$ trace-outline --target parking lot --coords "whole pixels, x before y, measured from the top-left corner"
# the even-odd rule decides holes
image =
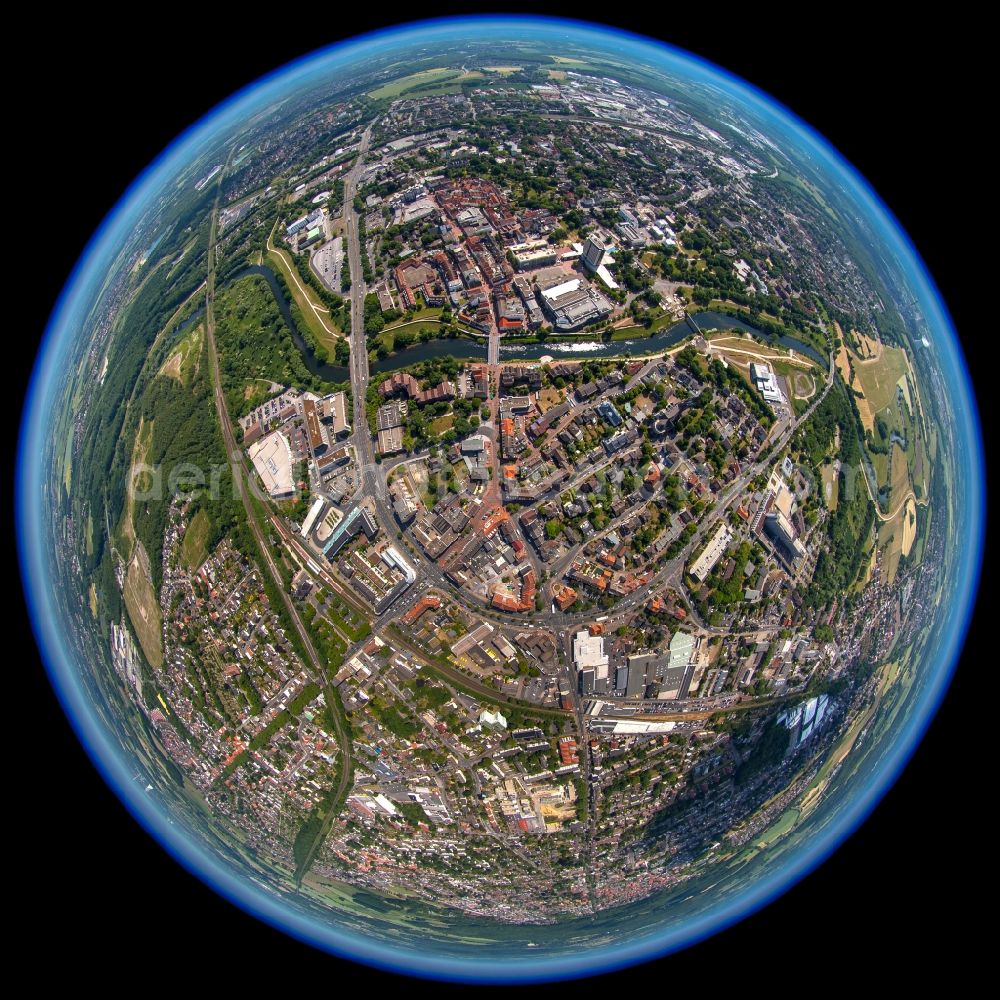
[[[328,290],[339,294],[341,290],[341,273],[344,256],[343,237],[338,236],[323,245],[313,256],[311,260],[311,265],[314,271]]]

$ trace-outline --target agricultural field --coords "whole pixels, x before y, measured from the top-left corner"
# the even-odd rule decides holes
[[[858,398],[858,405],[866,430],[871,431],[874,426],[875,416],[885,410],[896,405],[896,390],[901,380],[905,381],[909,369],[904,349],[884,347],[880,359],[866,362],[858,360],[853,365],[856,383],[853,387],[863,392],[863,399]]]
[[[907,460],[907,452],[894,442],[889,459],[889,471],[891,476],[889,494],[889,500],[890,510],[895,510],[902,499],[909,493],[911,488],[909,470]]]

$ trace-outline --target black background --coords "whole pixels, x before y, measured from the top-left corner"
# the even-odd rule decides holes
[[[764,6],[745,6],[737,16],[666,4],[648,16],[577,7],[550,12],[586,16],[659,37],[713,60],[777,97],[821,132],[866,176],[909,232],[944,294],[964,344],[979,396],[984,431],[992,428],[993,406],[984,371],[994,352],[971,310],[981,308],[991,283],[966,282],[971,258],[978,258],[984,275],[997,240],[984,224],[991,180],[979,173],[966,126],[983,109],[977,66],[985,57],[985,34],[937,16],[908,27],[873,24],[862,11],[841,11],[819,27],[777,18]],[[547,990],[757,986],[797,991],[872,982],[860,969],[874,962],[877,976],[938,969],[960,980],[974,951],[969,905],[988,871],[990,838],[979,813],[989,802],[967,743],[980,721],[968,713],[979,670],[995,669],[978,616],[945,703],[905,773],[861,829],[823,866],[763,912],[685,952],[599,980]],[[272,7],[265,20],[232,6],[185,15],[168,5],[151,11],[162,22],[154,29],[117,22],[115,36],[98,17],[62,21],[56,35],[37,25],[34,69],[7,119],[20,138],[15,190],[25,190],[25,204],[8,201],[8,240],[20,214],[50,205],[56,237],[47,237],[14,272],[28,311],[20,327],[7,335],[24,385],[49,310],[88,238],[131,180],[182,130],[238,88],[314,47],[389,23],[389,15],[321,7]],[[254,921],[190,877],[141,831],[93,770],[52,697],[22,617],[23,659],[33,744],[26,809],[17,808],[24,837],[7,861],[32,872],[25,933],[41,942],[58,936],[58,968],[85,970],[159,983],[340,993],[340,989],[412,988],[400,979],[319,953]],[[486,8],[439,4],[420,13],[459,13]]]

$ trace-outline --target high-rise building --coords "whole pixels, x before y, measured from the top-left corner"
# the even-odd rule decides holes
[[[598,235],[590,235],[584,246],[582,257],[584,264],[590,271],[596,271],[601,264],[603,260],[606,249],[604,241]]]
[[[794,564],[805,555],[805,549],[802,543],[796,536],[795,530],[786,517],[779,511],[772,511],[766,515],[764,528],[765,532],[775,543],[777,550],[789,564]]]

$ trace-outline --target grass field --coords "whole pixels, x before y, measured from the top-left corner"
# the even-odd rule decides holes
[[[465,71],[442,67],[435,67],[406,75],[397,80],[387,83],[368,93],[368,97],[377,100],[396,100],[414,91],[421,96],[434,96],[450,91],[454,92],[461,89],[461,83],[467,80],[484,78],[484,74],[477,71]]]
[[[562,66],[579,67],[584,67],[590,65],[587,61],[577,58],[550,54],[549,56],[553,61]]]
[[[890,584],[894,581],[902,553],[902,542],[901,515],[890,521],[880,523],[878,533],[878,546],[882,551],[882,573],[886,582]]]
[[[441,416],[433,420],[429,425],[430,428],[433,433],[439,435],[451,428],[455,420],[455,415],[449,413]]]
[[[196,570],[207,557],[207,541],[210,525],[209,517],[204,510],[198,510],[192,519],[185,532],[182,543],[180,555],[182,563],[189,570]]]
[[[275,246],[269,236],[267,246],[267,260],[281,272],[305,323],[317,341],[321,345],[332,355],[335,350],[337,340],[345,336],[330,317],[328,309],[316,300],[314,293],[301,279],[292,261],[284,250]]]
[[[901,530],[902,528],[901,552],[903,556],[909,555],[916,537],[917,515],[915,500],[911,497],[906,502],[904,510],[900,516],[902,521]]]
[[[799,811],[795,809],[789,809],[784,812],[772,826],[767,829],[755,843],[761,848],[766,847],[794,828],[799,818]]]
[[[153,588],[148,557],[141,542],[137,542],[125,576],[123,595],[128,613],[144,653],[151,666],[158,668],[163,663],[162,642],[162,625],[159,605]]]
[[[429,317],[428,318],[415,320],[382,330],[374,339],[383,345],[386,351],[391,353],[409,346],[413,346],[421,341],[421,334],[426,332],[435,337],[440,337],[444,326],[437,318]]]
[[[860,388],[865,398],[857,400],[859,409],[866,431],[873,431],[875,415],[896,403],[896,388],[899,380],[906,375],[908,368],[905,351],[900,348],[883,347],[880,360],[867,363],[856,360],[853,365],[856,381],[854,388]]]
[[[911,489],[906,452],[897,444],[893,443],[890,461],[891,476],[890,493],[890,510],[894,510],[896,506]]]
[[[405,330],[411,327],[415,327],[421,321],[433,321],[438,322],[443,311],[443,307],[427,307],[425,306],[416,311],[410,318],[401,320],[387,325],[382,332],[401,330]]]
[[[126,559],[130,559],[136,538],[133,521],[133,490],[141,490],[145,484],[141,481],[146,477],[145,473],[133,480],[130,473],[129,488],[126,492],[126,501],[120,531],[123,554]],[[143,417],[140,421],[133,447],[131,469],[145,463],[151,446],[155,420],[146,424]]]
[[[821,472],[824,502],[831,511],[836,510],[839,497],[839,477],[837,474],[835,465],[832,463],[828,463],[822,466]]]
[[[796,372],[793,377],[794,391],[796,397],[800,399],[807,399],[814,395],[816,390],[816,384],[814,379],[808,374]]]
[[[895,578],[900,559],[910,553],[916,537],[917,517],[915,502],[911,494],[893,519],[880,523],[878,535],[878,546],[883,549],[883,575],[890,584]],[[892,483],[890,494],[890,508],[894,510],[906,494],[910,492],[910,482],[905,453],[898,445],[894,445],[891,459]]]
[[[928,462],[927,447],[921,438],[917,443],[916,447],[912,477],[914,490],[919,498],[925,498],[927,494],[927,480]]]
[[[538,405],[541,412],[544,413],[549,409],[559,404],[562,400],[563,394],[560,390],[554,389],[542,389],[539,394]]]
[[[852,589],[856,592],[862,590],[870,580],[874,572],[878,546],[876,537],[875,543],[870,545],[869,558],[865,569]],[[866,539],[864,544],[867,550],[870,542]]]
[[[158,374],[172,378],[187,386],[193,374],[197,373],[199,361],[202,351],[204,328],[203,324],[198,323],[190,332],[186,333],[172,350],[159,370]]]
[[[728,360],[731,355],[737,363],[744,364],[757,360],[773,360],[793,368],[805,371],[818,367],[812,359],[798,354],[794,354],[788,350],[761,343],[750,337],[731,334],[732,333],[718,334],[709,333],[707,337],[715,353],[725,354]]]
[[[890,459],[888,455],[882,454],[876,454],[871,457],[876,476],[877,483],[880,488],[888,484]]]

